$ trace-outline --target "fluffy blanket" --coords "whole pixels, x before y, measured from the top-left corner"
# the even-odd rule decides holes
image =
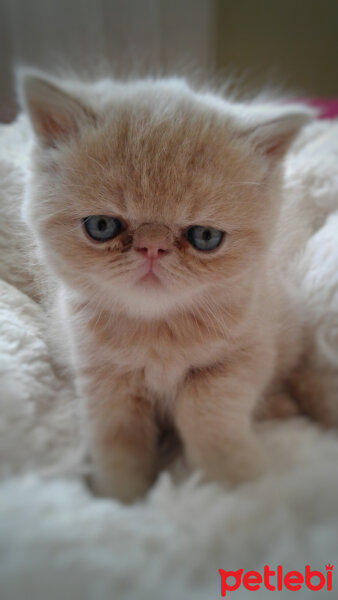
[[[217,569],[262,571],[265,565],[304,572],[305,564],[324,573],[326,563],[338,564],[338,438],[336,431],[328,432],[303,417],[257,424],[257,431],[269,457],[270,469],[259,481],[232,489],[217,484],[202,484],[196,474],[189,474],[177,463],[171,472],[163,473],[145,499],[128,508],[113,500],[93,498],[83,481],[85,462],[77,415],[77,401],[72,385],[53,366],[44,333],[44,314],[32,291],[31,276],[26,266],[25,249],[30,239],[23,236],[18,223],[30,137],[26,122],[21,117],[15,124],[0,127],[0,474],[0,599],[69,600],[184,600],[210,600],[221,597],[221,580]],[[338,243],[338,124],[319,122],[308,127],[291,152],[287,164],[286,188],[311,209],[311,218],[304,230],[302,263],[309,266],[303,283],[317,333],[314,351],[318,363],[338,363]],[[241,600],[249,593],[242,587],[228,595]],[[303,586],[297,598],[319,597]],[[281,597],[294,597],[292,592],[284,590]],[[258,598],[268,593],[262,585]]]

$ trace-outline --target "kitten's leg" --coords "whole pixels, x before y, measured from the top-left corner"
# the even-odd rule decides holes
[[[254,373],[251,378],[242,366],[230,369],[232,374],[226,372],[222,368],[192,373],[188,379],[177,400],[176,409],[176,423],[182,439],[188,461],[195,468],[201,469],[207,479],[222,481],[239,482],[253,479],[263,471],[265,464],[262,452],[252,426],[252,412],[259,394]]]
[[[290,395],[283,391],[279,392],[271,393],[265,396],[258,404],[253,413],[254,419],[259,421],[263,420],[278,419],[286,419],[301,415],[301,411],[297,403]]]
[[[95,492],[103,496],[111,496],[126,502],[130,502],[139,497],[143,496],[151,484],[156,474],[156,454],[158,433],[154,418],[152,404],[142,395],[140,382],[132,376],[115,377],[109,370],[98,369],[95,373],[91,373],[86,385],[87,408],[86,415],[86,425],[93,466],[92,486]]]
[[[317,365],[311,366],[306,365],[300,367],[295,370],[289,379],[289,386],[303,412],[325,427],[334,428],[338,428],[338,370],[329,367],[325,368],[317,367]]]

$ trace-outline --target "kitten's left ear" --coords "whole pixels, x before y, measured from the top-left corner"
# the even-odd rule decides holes
[[[312,120],[316,113],[312,110],[305,107],[292,105],[292,106],[271,112],[270,109],[267,114],[261,114],[252,115],[251,123],[246,123],[245,130],[245,135],[251,142],[257,151],[264,155],[271,160],[276,160],[282,158],[292,142],[301,129]]]
[[[38,139],[44,147],[56,147],[59,142],[66,141],[78,135],[81,128],[85,123],[95,123],[95,117],[92,111],[86,107],[77,99],[53,82],[34,72],[23,70],[17,76],[20,100],[23,107],[27,112],[30,118],[33,128]]]

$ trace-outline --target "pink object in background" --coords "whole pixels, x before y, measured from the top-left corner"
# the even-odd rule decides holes
[[[333,119],[338,117],[338,98],[323,98],[317,97],[319,98],[297,98],[297,101],[300,101],[319,110],[317,118],[320,119]]]

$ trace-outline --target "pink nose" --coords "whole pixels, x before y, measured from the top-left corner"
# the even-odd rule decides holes
[[[156,259],[163,255],[168,253],[169,249],[165,243],[160,244],[151,242],[147,243],[148,242],[143,242],[142,246],[135,247],[137,248],[135,249],[146,257],[152,260]]]
[[[173,242],[173,235],[168,227],[159,223],[144,223],[137,228],[134,234],[133,241],[133,245],[135,250],[151,262],[169,253]]]

